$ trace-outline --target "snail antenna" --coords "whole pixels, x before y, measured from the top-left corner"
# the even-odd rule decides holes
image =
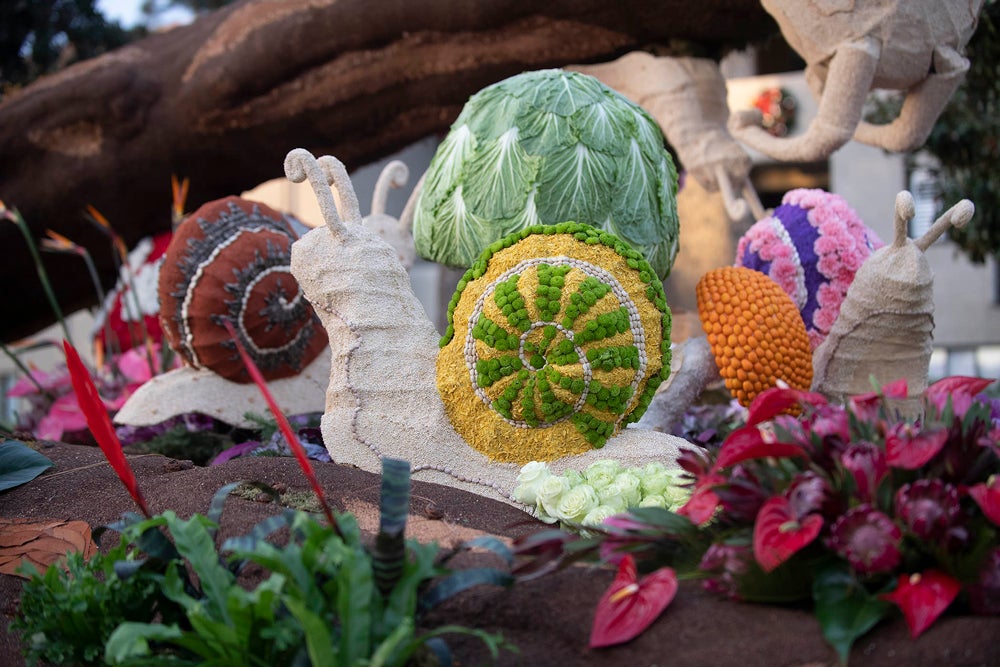
[[[895,204],[894,231],[895,237],[893,243],[893,247],[900,248],[904,247],[908,239],[908,223],[915,215],[915,207],[914,200],[911,193],[905,190],[899,192],[896,197]]]
[[[410,231],[412,227],[415,207],[420,195],[424,181],[426,177],[426,171],[417,182],[405,206],[399,219],[400,228],[406,231]]]
[[[935,221],[924,235],[914,242],[924,252],[932,244],[952,225],[959,228],[964,227],[974,215],[975,207],[969,199],[963,199],[950,208]]]
[[[331,156],[322,156],[317,161],[326,177],[326,182],[333,187],[335,196],[340,205],[339,209],[342,220],[360,223],[362,218],[357,197],[345,166],[339,159]]]
[[[386,165],[381,172],[375,186],[371,206],[371,215],[378,215],[384,214],[389,188],[400,188],[406,185],[409,174],[406,164],[398,160],[393,160]]]
[[[308,179],[313,189],[326,224],[335,238],[341,238],[347,231],[338,212],[337,206],[330,188],[330,183],[319,163],[309,151],[298,147],[289,152],[285,158],[284,165],[286,177],[294,183],[300,183]]]

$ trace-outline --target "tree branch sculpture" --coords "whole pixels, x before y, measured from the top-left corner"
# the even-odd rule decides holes
[[[169,228],[169,175],[191,177],[191,206],[247,189],[281,174],[282,158],[293,145],[340,156],[350,170],[376,160],[428,135],[446,130],[469,95],[488,84],[525,70],[606,60],[647,45],[685,39],[717,57],[724,47],[771,35],[777,28],[755,0],[707,0],[696,7],[679,0],[646,1],[555,0],[541,5],[525,0],[470,3],[448,0],[369,2],[365,0],[251,0],[226,7],[188,26],[162,33],[42,79],[0,103],[0,199],[21,211],[37,237],[49,227],[92,249],[103,277],[110,282],[114,269],[106,240],[86,222],[82,210],[90,203],[103,213],[130,244],[147,234]],[[37,284],[23,277],[5,296],[7,317],[0,325],[0,341],[27,335],[53,320]],[[64,310],[72,311],[95,300],[70,260],[49,256],[45,259]],[[17,277],[32,275],[30,258],[13,226],[0,226],[0,242],[7,252],[0,274],[9,285]]]

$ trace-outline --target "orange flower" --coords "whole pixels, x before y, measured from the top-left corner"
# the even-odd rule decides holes
[[[780,379],[792,388],[809,389],[812,379],[812,361],[808,336],[798,308],[781,287],[766,275],[744,267],[725,267],[708,272],[699,282],[696,288],[699,315],[726,386],[741,405],[748,407],[758,393],[775,386]]]

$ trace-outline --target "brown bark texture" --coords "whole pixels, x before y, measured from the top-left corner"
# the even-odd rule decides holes
[[[21,211],[37,239],[51,228],[90,250],[107,285],[116,275],[109,242],[83,215],[88,203],[104,214],[129,245],[149,234],[170,228],[170,175],[191,178],[189,211],[207,201],[246,190],[263,181],[281,176],[284,154],[296,147],[338,156],[350,170],[390,154],[426,136],[446,131],[469,96],[486,85],[523,71],[613,59],[633,49],[661,49],[682,42],[708,55],[776,34],[776,26],[755,0],[659,0],[377,0],[251,0],[231,5],[183,27],[155,35],[36,82],[0,102],[0,200]],[[7,254],[0,271],[6,285],[0,340],[7,342],[28,335],[54,320],[22,238],[12,224],[0,224],[0,246]],[[78,257],[47,254],[42,255],[64,313],[97,301]]]

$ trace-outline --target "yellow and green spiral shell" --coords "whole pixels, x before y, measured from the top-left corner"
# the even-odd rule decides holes
[[[660,280],[640,254],[613,235],[577,222],[527,228],[489,246],[462,278],[448,308],[448,327],[437,362],[437,385],[447,413],[456,431],[474,448],[492,460],[522,464],[534,460],[548,461],[600,447],[626,424],[640,419],[657,388],[670,372],[670,314]]]

